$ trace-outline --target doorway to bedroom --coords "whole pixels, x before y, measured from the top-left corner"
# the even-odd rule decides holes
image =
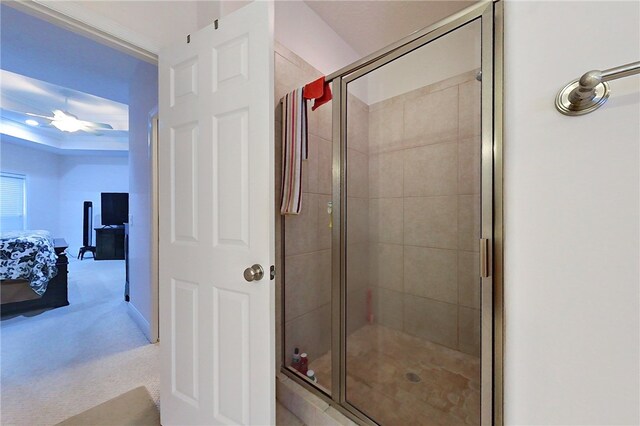
[[[158,80],[157,65],[147,59],[133,56],[58,26],[13,3],[0,5],[1,32],[0,91],[2,108],[0,116],[0,175],[1,293],[2,422],[10,424],[52,424],[143,384],[158,402],[158,349],[157,302],[155,192],[154,186]],[[30,353],[48,354],[25,364],[24,357]],[[25,402],[45,409],[24,409]]]

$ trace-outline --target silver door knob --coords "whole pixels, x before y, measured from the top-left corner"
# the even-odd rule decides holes
[[[250,282],[254,281],[258,281],[262,279],[264,276],[264,270],[261,265],[257,264],[254,264],[254,265],[246,269],[245,270],[243,274],[246,281]]]

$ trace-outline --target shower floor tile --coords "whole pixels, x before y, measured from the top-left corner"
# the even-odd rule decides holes
[[[471,425],[480,423],[480,359],[379,325],[366,325],[350,335],[347,340],[347,401],[384,426],[427,425]],[[330,354],[328,353],[311,362],[310,366],[315,372],[321,386],[329,387],[331,375]]]

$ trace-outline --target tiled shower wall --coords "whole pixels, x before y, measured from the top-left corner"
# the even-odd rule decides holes
[[[277,259],[284,259],[285,286],[281,285],[282,274],[277,274],[277,302],[281,301],[281,288],[285,289],[285,312],[286,360],[289,364],[294,347],[299,347],[301,351],[307,352],[311,361],[328,352],[331,347],[331,217],[328,211],[332,190],[332,103],[328,103],[314,111],[308,110],[309,130],[309,159],[303,162],[303,185],[302,210],[300,215],[287,216],[284,221],[284,253],[277,252]],[[349,330],[353,331],[366,323],[366,293],[369,288],[367,266],[369,241],[368,236],[369,205],[368,180],[368,106],[350,94],[348,107],[358,115],[349,129],[350,144],[348,150],[350,161],[347,171],[349,175],[348,188],[349,213],[356,224],[348,229],[348,253],[350,267],[347,274],[350,283],[348,315]],[[286,93],[319,77],[321,73],[283,46],[276,44],[275,67],[276,82],[275,97],[277,101]],[[281,138],[281,109],[277,107],[276,146],[279,150]],[[281,189],[279,180],[281,153],[276,152],[276,188]],[[277,223],[276,236],[280,236],[281,223]],[[281,318],[277,317],[277,326],[280,331]],[[281,244],[277,241],[277,248],[281,251]],[[282,347],[278,339],[278,350]]]
[[[360,328],[367,322],[369,309],[373,309],[373,296],[371,292],[371,302],[368,302],[368,293],[373,291],[369,275],[369,248],[370,244],[369,225],[369,115],[369,106],[349,93],[347,100],[347,166],[346,170],[347,182],[346,238],[347,243],[346,250],[347,310],[346,308],[348,334]]]
[[[370,282],[375,292],[375,322],[442,345],[474,355],[480,355],[480,295],[478,241],[479,236],[480,150],[480,85],[473,71],[369,106],[369,248]]]
[[[347,309],[348,333],[367,323],[368,306],[367,295],[372,291],[374,322],[474,355],[479,354],[480,299],[479,295],[478,258],[480,167],[480,84],[471,72],[369,106],[353,96],[348,96],[347,203]],[[332,148],[331,103],[313,112],[309,109],[309,159],[303,164],[303,213],[277,221],[276,228],[278,266],[286,276],[285,297],[285,349],[287,364],[295,346],[308,353],[312,361],[329,351],[331,346],[331,232],[327,210],[332,191]],[[287,92],[319,77],[321,73],[281,45],[276,45],[275,64],[275,97],[277,102]],[[281,358],[281,309],[277,308],[277,363]],[[280,148],[281,110],[276,104],[276,150]],[[276,279],[276,302],[280,304],[283,276],[281,272]],[[276,193],[280,188],[280,152],[276,152]],[[284,253],[279,238],[284,223]],[[279,197],[277,193],[275,209],[279,212]]]
[[[277,314],[276,318],[277,334],[277,367],[281,359],[281,339],[280,330],[282,322],[280,305],[282,288],[285,292],[285,311],[286,360],[289,364],[295,346],[308,353],[310,360],[317,358],[330,350],[331,336],[331,233],[327,203],[331,200],[332,184],[331,102],[314,111],[308,110],[309,150],[308,160],[303,162],[303,181],[302,210],[299,215],[286,216],[284,220],[284,254],[280,240],[282,221],[276,220],[277,267],[284,272],[286,286],[282,285],[283,273],[277,273],[276,288]],[[283,46],[275,44],[275,98],[277,103],[287,93],[323,75]],[[281,155],[279,151],[281,142],[281,108],[276,104],[276,211],[279,217]]]

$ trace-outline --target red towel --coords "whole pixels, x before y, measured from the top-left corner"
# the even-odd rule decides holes
[[[332,96],[330,84],[331,83],[325,82],[325,78],[324,76],[304,86],[303,95],[305,99],[314,99],[314,103],[312,107],[312,111],[313,111],[322,105],[332,100]]]

